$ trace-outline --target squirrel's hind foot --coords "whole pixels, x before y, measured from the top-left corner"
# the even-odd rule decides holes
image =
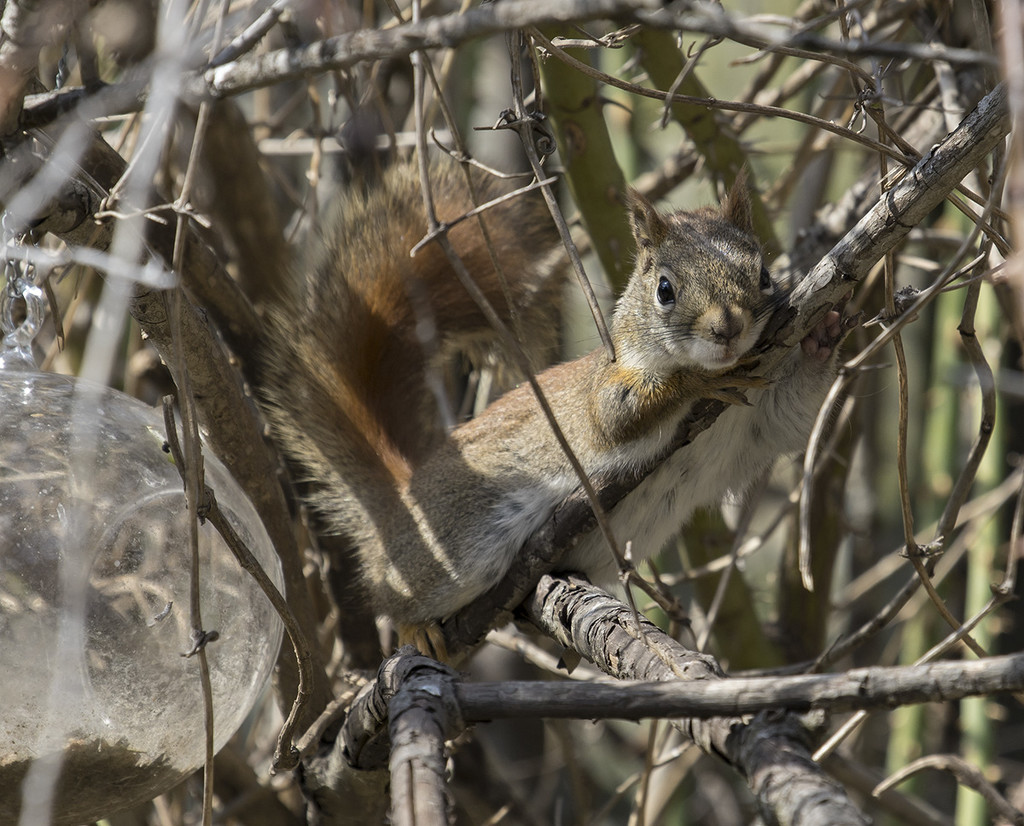
[[[451,660],[444,635],[439,623],[434,620],[421,623],[398,624],[397,628],[398,642],[399,647],[406,645],[412,645],[421,653],[443,663],[450,664]]]

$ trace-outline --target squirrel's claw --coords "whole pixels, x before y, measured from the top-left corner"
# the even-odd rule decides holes
[[[770,386],[772,382],[765,377],[756,375],[746,375],[744,376],[731,376],[729,379],[729,385],[733,387],[738,387],[762,389]]]
[[[829,310],[801,342],[801,348],[804,354],[821,362],[827,361],[830,357],[847,332],[846,324],[840,311],[834,309]]]
[[[712,390],[707,393],[707,398],[724,402],[724,403],[745,406],[752,406],[744,393],[740,390],[735,388],[719,388],[721,389]]]
[[[762,389],[768,387],[771,383],[767,378],[755,375],[724,375],[717,377],[717,381],[712,381],[703,394],[707,398],[720,401],[729,404],[747,406],[751,404],[744,393],[744,389]]]

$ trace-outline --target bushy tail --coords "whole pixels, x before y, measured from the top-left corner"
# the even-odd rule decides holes
[[[418,462],[444,437],[435,394],[428,387],[433,357],[461,349],[479,353],[496,340],[486,320],[458,280],[439,246],[431,242],[410,258],[410,250],[426,234],[427,224],[416,168],[404,164],[391,168],[369,192],[349,194],[328,213],[317,248],[303,269],[294,273],[268,318],[268,340],[262,356],[261,395],[275,435],[296,467],[298,480],[311,483],[311,499],[330,525],[347,532],[364,532],[377,507],[393,506],[392,493],[407,481]],[[448,232],[452,244],[476,282],[503,320],[533,345],[553,345],[557,337],[557,314],[561,285],[557,237],[540,195],[532,192],[486,211],[481,215],[504,278],[497,273],[477,217],[460,222]],[[451,222],[474,207],[463,172],[453,163],[432,165],[431,182],[439,220]],[[474,175],[477,203],[487,202],[507,190],[491,176]]]

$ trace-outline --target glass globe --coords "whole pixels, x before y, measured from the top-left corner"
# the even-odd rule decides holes
[[[190,646],[188,518],[179,474],[165,450],[162,416],[122,393],[75,379],[38,372],[12,349],[0,355],[0,676],[0,823],[47,822],[70,825],[98,819],[163,793],[203,764],[206,749],[198,660],[181,656]],[[207,523],[200,527],[201,608],[204,630],[220,634],[206,649],[211,671],[216,749],[222,747],[252,709],[269,678],[281,640],[283,626],[264,594],[238,564],[216,531]],[[228,519],[279,588],[283,581],[276,555],[252,505],[219,462],[207,452],[204,473]]]

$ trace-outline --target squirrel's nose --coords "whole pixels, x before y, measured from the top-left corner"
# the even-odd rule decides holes
[[[741,313],[732,308],[722,308],[719,315],[710,326],[710,331],[715,340],[726,343],[731,341],[743,332],[745,324]]]

